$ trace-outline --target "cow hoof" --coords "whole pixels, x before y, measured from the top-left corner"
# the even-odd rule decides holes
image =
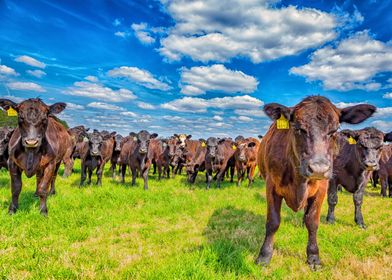
[[[55,195],[56,193],[56,191],[51,191],[50,190],[49,195]]]
[[[257,261],[255,261],[257,265],[264,266],[268,266],[270,263],[272,256],[273,255],[264,256],[260,255],[256,260]]]
[[[365,224],[363,223],[357,225],[360,227],[360,228],[365,230],[367,228]]]
[[[41,210],[40,213],[43,217],[47,217],[48,215],[48,211],[46,210]]]
[[[38,197],[38,193],[36,191],[34,194],[34,197]]]
[[[307,262],[311,270],[315,271],[320,269],[322,267],[321,264],[320,260],[318,255],[309,255],[307,259]]]
[[[17,209],[17,207],[12,204],[9,206],[8,214],[9,212],[9,215],[12,215],[16,213]]]

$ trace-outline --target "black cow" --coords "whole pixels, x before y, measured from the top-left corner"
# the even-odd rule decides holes
[[[9,155],[8,150],[8,144],[14,129],[10,127],[1,127],[0,130],[0,169],[3,168],[9,169],[8,168],[8,159]]]

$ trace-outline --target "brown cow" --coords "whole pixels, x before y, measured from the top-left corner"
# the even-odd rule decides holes
[[[247,172],[248,180],[248,188],[252,185],[254,179],[254,175],[257,164],[257,154],[260,141],[253,137],[240,140],[237,137],[235,142],[237,148],[234,155],[235,159],[235,165],[237,173],[238,180],[237,181],[237,186],[240,186],[242,180],[245,175],[245,172]]]
[[[266,182],[267,207],[267,216],[265,238],[256,262],[260,264],[269,264],[273,253],[273,237],[280,224],[280,215],[282,199],[286,201],[287,205],[296,212],[305,207],[304,222],[308,230],[307,263],[313,268],[320,266],[319,251],[317,243],[317,233],[321,208],[328,186],[328,181],[332,175],[334,154],[336,153],[336,134],[340,123],[344,122],[354,124],[360,123],[371,116],[377,109],[373,106],[365,104],[339,109],[334,106],[327,98],[319,96],[312,96],[306,98],[294,107],[288,107],[275,103],[264,105],[264,111],[272,120],[276,121],[283,116],[289,123],[289,129],[278,129],[275,121],[261,141],[258,153],[258,166]]]
[[[195,182],[197,175],[199,171],[204,171],[205,169],[205,160],[207,149],[207,147],[206,140],[202,139],[199,139],[200,144],[197,148],[191,159],[185,164],[188,178],[188,182],[192,184]]]
[[[122,135],[118,134],[117,134],[114,139],[114,145],[111,158],[111,164],[110,171],[112,174],[112,178],[115,178],[116,176],[116,167],[119,162],[120,155],[121,151],[121,144],[124,137]],[[121,164],[120,167],[121,169]]]
[[[8,169],[8,157],[9,159],[8,147],[9,141],[14,130],[13,128],[9,127],[1,127],[0,130],[0,169],[3,168]]]
[[[229,139],[218,139],[214,137],[207,138],[207,150],[205,160],[206,175],[207,187],[209,190],[212,179],[212,174],[216,172],[217,186],[220,189],[220,184],[224,177],[225,173],[230,165],[231,161],[234,165],[235,142]],[[231,175],[233,178],[233,171]]]
[[[338,201],[338,186],[341,185],[348,191],[353,194],[353,198],[355,209],[355,222],[362,228],[366,228],[361,210],[364,191],[367,185],[373,171],[379,169],[379,162],[384,141],[392,141],[392,133],[386,134],[372,127],[359,130],[344,130],[338,133],[339,152],[334,162],[334,175],[329,182],[328,197],[328,202],[329,206],[327,220],[330,224],[335,222],[334,211],[336,205]],[[346,140],[350,137],[356,140],[356,144],[351,144]]]
[[[392,144],[388,144],[383,146],[381,152],[381,157],[379,162],[380,168],[378,172],[378,176],[380,180],[381,186],[381,195],[384,197],[388,196],[387,195],[387,187],[389,192],[389,197],[392,197]]]
[[[24,171],[28,179],[36,174],[37,182],[37,194],[40,199],[40,213],[47,216],[48,211],[46,203],[50,187],[54,190],[57,173],[66,151],[72,140],[64,127],[53,115],[61,112],[66,108],[66,103],[56,103],[50,106],[38,99],[29,99],[17,104],[12,101],[5,99],[0,99],[0,106],[6,110],[11,107],[18,112],[18,125],[11,137],[9,144],[9,170],[11,179],[12,201],[9,207],[9,214],[15,213],[19,206],[18,201],[22,186],[22,172]]]
[[[167,178],[170,178],[170,161],[171,159],[169,155],[170,149],[169,151],[168,142],[170,140],[164,139],[151,139],[150,141],[149,152],[149,159],[152,163],[156,165],[158,169],[158,180],[160,180],[162,175],[163,170],[163,174],[167,176]]]
[[[121,142],[121,149],[118,161],[119,166],[120,164],[121,172],[121,182],[125,184],[125,177],[126,169],[129,164],[130,156],[135,146],[136,137],[130,135],[136,135],[135,133],[131,132],[129,136],[123,138]]]

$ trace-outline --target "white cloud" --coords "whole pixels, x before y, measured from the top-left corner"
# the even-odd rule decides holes
[[[346,91],[354,89],[363,89],[369,91],[377,90],[381,87],[380,83],[373,81],[377,74],[392,71],[392,46],[384,43],[370,37],[368,31],[357,32],[357,33],[346,39],[341,41],[336,47],[327,46],[314,52],[310,58],[310,63],[299,67],[295,67],[291,68],[290,72],[298,75],[304,76],[310,81],[321,80],[325,89],[333,89],[342,91]]]
[[[18,74],[14,69],[5,65],[0,65],[0,75],[4,75],[17,76]]]
[[[249,122],[253,121],[253,119],[249,117],[245,116],[238,116],[238,118],[234,117],[232,117],[232,119],[237,120],[241,122]]]
[[[129,79],[147,88],[152,89],[158,89],[160,90],[167,91],[171,89],[171,87],[167,84],[155,78],[149,71],[141,69],[134,67],[122,66],[122,67],[111,69],[113,70],[108,71],[108,75],[112,77],[124,77]]]
[[[137,98],[133,93],[133,92],[127,89],[121,88],[117,90],[114,90],[108,87],[106,87],[101,84],[82,81],[78,81],[80,82],[75,82],[73,87],[71,87],[65,92],[71,94],[69,95],[82,96],[103,100],[115,102],[119,102],[136,99]]]
[[[174,100],[167,103],[161,104],[161,108],[162,108],[174,111],[185,112],[206,112],[208,108],[229,109],[255,109],[265,104],[260,100],[256,98],[247,95],[242,96],[226,97],[218,98],[206,99],[190,97],[186,97],[179,99]]]
[[[28,65],[39,68],[43,68],[42,69],[46,67],[46,64],[42,62],[41,62],[34,58],[29,56],[23,55],[22,56],[18,56],[15,60],[15,61],[27,64]]]
[[[67,109],[74,110],[83,110],[85,107],[81,105],[69,102],[65,103],[67,104]]]
[[[136,117],[139,116],[135,113],[130,111],[125,111],[127,112],[122,112],[119,114],[126,116],[132,117]]]
[[[100,102],[92,102],[88,104],[87,107],[98,109],[108,110],[113,111],[123,111],[124,109],[124,108],[111,104]]]
[[[143,102],[139,102],[138,101],[137,106],[142,109],[151,110],[155,109],[155,106],[149,103]]]
[[[94,83],[98,82],[98,78],[96,76],[88,75],[90,76],[86,76],[84,79]]]
[[[344,109],[343,108],[357,105],[367,103],[367,101],[363,101],[365,102],[340,102],[334,103],[335,106],[340,109]]]
[[[40,70],[27,70],[26,72],[31,75],[38,78],[42,78],[43,76],[47,75],[44,71]]]
[[[377,107],[376,114],[375,112],[374,116],[383,117],[392,115],[392,107]]]
[[[213,120],[218,121],[223,121],[223,118],[220,116],[219,115],[215,115],[213,118]]]
[[[29,82],[11,82],[6,84],[8,87],[9,88],[13,90],[25,90],[41,92],[45,92],[46,90],[41,86],[35,83]]]
[[[112,25],[113,23],[113,26],[117,26],[121,25],[121,20],[117,18],[113,21]]]
[[[376,127],[378,129],[385,132],[391,132],[392,130],[392,122],[388,121],[378,120],[371,122],[371,125]]]
[[[258,118],[266,117],[266,116],[263,110],[261,108],[259,109],[238,109],[234,111],[235,114],[240,115],[255,117],[260,117]]]
[[[183,68],[181,74],[181,80],[180,82],[181,92],[186,95],[199,95],[204,94],[208,91],[222,91],[228,93],[250,93],[256,90],[258,83],[257,79],[252,76],[247,75],[241,71],[237,71],[228,69],[222,64],[216,64],[209,66],[204,66],[188,68]]]
[[[162,0],[166,10],[175,21],[175,26],[169,30],[168,36],[160,40],[160,53],[169,60],[179,60],[186,55],[196,61],[206,62],[211,61],[224,62],[239,56],[246,57],[255,63],[295,54],[307,49],[319,46],[335,38],[338,21],[334,15],[309,8],[299,8],[292,6],[278,8],[272,7],[276,1],[272,0],[258,1],[218,0],[192,1],[176,0],[170,1]]]
[[[9,99],[17,103],[19,103],[25,100],[24,98],[19,97],[11,95],[6,95],[2,96],[2,98]]]
[[[136,24],[135,23],[131,25],[131,27],[134,31],[135,35],[142,44],[148,45],[152,44],[155,42],[155,38],[151,36],[147,23],[144,23]]]
[[[120,31],[118,31],[114,33],[114,35],[119,37],[124,38],[128,37],[130,35],[126,32]]]
[[[385,93],[383,96],[383,98],[390,99],[392,99],[392,92],[388,92],[390,93]]]

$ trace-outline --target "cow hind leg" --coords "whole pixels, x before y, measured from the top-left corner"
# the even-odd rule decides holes
[[[330,182],[328,190],[328,213],[326,219],[327,222],[331,224],[333,224],[335,221],[334,211],[336,206],[338,202],[338,191],[337,186],[335,182]]]
[[[381,189],[381,195],[382,197],[386,197],[387,195],[388,179],[383,176],[380,177]]]
[[[121,183],[123,183],[124,185],[125,181],[125,177],[126,169],[127,165],[125,164],[121,164]]]
[[[9,172],[11,179],[11,184],[12,200],[10,204],[8,212],[10,213],[8,214],[13,214],[18,210],[19,206],[18,202],[20,193],[22,188],[22,184],[21,171],[14,163],[10,162],[9,167]]]
[[[55,186],[55,182],[58,174],[58,172],[61,162],[57,164],[55,170],[53,177],[51,181],[51,187],[49,193],[49,195],[53,195],[56,194]]]
[[[274,235],[278,229],[280,224],[280,214],[281,210],[282,198],[275,193],[272,185],[267,186],[267,216],[265,238],[263,244],[261,248],[258,256],[256,260],[256,263],[264,266],[269,264],[271,260],[273,253],[273,241]]]
[[[85,165],[83,161],[82,164],[81,177],[80,186],[83,186],[87,176],[86,174],[87,168],[86,163]]]

